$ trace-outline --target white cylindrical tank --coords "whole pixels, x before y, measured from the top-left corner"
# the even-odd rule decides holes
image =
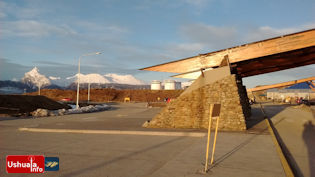
[[[161,81],[155,80],[154,79],[151,83],[151,90],[161,90]]]
[[[164,83],[164,89],[167,90],[175,90],[176,86],[175,88],[176,84],[175,86],[175,81],[173,80],[165,80]]]

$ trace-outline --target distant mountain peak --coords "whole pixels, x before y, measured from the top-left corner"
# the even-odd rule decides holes
[[[33,68],[33,69],[28,72],[25,73],[23,78],[20,80],[24,83],[30,85],[39,86],[43,87],[42,86],[50,85],[51,83],[50,81],[46,76],[39,73],[39,69],[36,67]]]
[[[107,73],[109,74],[105,74],[104,76],[110,79],[112,83],[126,84],[131,85],[145,85],[145,82],[142,81],[129,74],[125,75],[121,75],[113,73]]]
[[[60,77],[49,76],[49,79],[52,80],[60,80],[62,78]]]
[[[102,84],[109,83],[111,82],[106,79],[106,78],[101,75],[96,73],[86,74],[87,75],[83,74],[80,73],[80,83],[93,83]],[[67,79],[71,79],[73,80],[74,78],[74,82],[77,83],[77,80],[78,74],[75,75],[70,77],[65,78]]]
[[[111,73],[103,75],[102,75],[95,73],[92,73],[88,74],[80,74],[80,83],[88,83],[105,84],[112,83],[119,84],[138,85],[145,85],[145,83],[131,75],[122,75]],[[78,74],[75,75],[70,77],[68,77],[65,79],[71,80],[71,79],[75,81],[73,82],[77,82],[77,78]]]

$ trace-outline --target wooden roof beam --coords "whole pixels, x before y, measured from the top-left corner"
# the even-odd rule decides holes
[[[266,90],[274,88],[278,88],[283,87],[294,85],[300,83],[311,81],[315,80],[315,77],[308,77],[310,78],[306,78],[292,81],[286,82],[275,84],[262,86],[253,88],[247,89],[248,92],[253,92],[257,91]]]
[[[144,68],[140,69],[141,70],[157,71],[162,72],[181,73],[185,73],[200,70],[200,68],[207,68],[218,67],[222,59],[225,55],[229,55],[229,61],[231,64],[245,61],[262,57],[267,57],[276,54],[284,53],[286,52],[315,46],[315,29],[305,31],[296,33],[265,40],[234,47],[218,51],[192,57],[162,64]]]

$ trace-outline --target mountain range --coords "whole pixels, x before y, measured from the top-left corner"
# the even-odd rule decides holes
[[[19,81],[9,81],[11,80],[4,81],[0,81],[0,94],[9,93],[11,94],[16,93],[30,92],[38,90],[38,87],[42,88],[55,89],[76,89],[77,85],[77,78],[78,74],[63,79],[59,77],[51,76],[47,77],[39,73],[39,68],[35,67],[30,71],[25,73],[23,78]],[[149,89],[151,86],[131,75],[122,75],[111,73],[103,75],[95,73],[89,74],[79,74],[80,83],[80,87],[83,89],[87,88],[89,82],[91,84],[91,88],[104,88],[127,89]]]

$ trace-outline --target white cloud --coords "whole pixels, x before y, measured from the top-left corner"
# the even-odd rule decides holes
[[[246,34],[245,38],[246,42],[250,42],[267,39],[270,38],[288,34],[297,32],[310,29],[315,28],[315,23],[309,23],[311,24],[306,24],[298,27],[282,28],[276,28],[268,26],[263,26],[256,28],[250,30],[248,34]]]
[[[129,31],[125,28],[115,25],[111,25],[105,28],[109,30],[112,32],[119,33],[124,33]]]
[[[7,4],[5,2],[1,1],[0,2],[0,18],[3,18],[7,16],[6,12],[7,8]]]
[[[73,35],[77,33],[74,30],[67,26],[57,26],[33,20],[21,20],[17,21],[7,22],[2,22],[0,23],[2,27],[2,36],[13,36],[32,37],[43,37],[51,35]]]
[[[202,53],[201,51],[202,51],[207,48],[206,47],[204,44],[200,43],[192,43],[186,42],[188,43],[182,43],[168,44],[161,48],[160,51],[161,49],[163,55],[159,56],[162,60],[163,58],[166,60],[172,60],[181,58],[185,58],[187,57],[196,55]]]
[[[196,6],[200,7],[204,5],[208,2],[210,1],[208,0],[185,0],[186,3],[191,4],[195,6]]]
[[[0,18],[3,18],[7,16],[4,12],[0,12]]]
[[[183,44],[179,44],[176,46],[177,50],[192,51],[199,51],[203,49],[204,47],[204,45],[200,43],[181,43]]]
[[[44,9],[34,7],[34,4],[29,1],[27,1],[26,5],[23,7],[16,5],[18,4],[12,3],[8,3],[1,1],[0,2],[0,10],[2,15],[4,15],[4,17],[9,16],[13,16],[17,18],[18,19],[28,19],[35,18],[40,16],[40,14],[44,12]],[[49,10],[50,9],[45,9],[45,11]]]
[[[114,24],[101,24],[92,22],[84,21],[78,21],[74,23],[74,25],[79,27],[85,31],[91,33],[91,32],[98,33],[116,33],[120,34],[125,33],[130,31],[126,28],[125,27]]]
[[[269,26],[265,26],[250,28],[246,27],[241,28],[237,28],[228,26],[219,26],[221,27],[200,23],[198,24],[188,24],[184,25],[179,28],[179,33],[184,40],[183,44],[178,44],[177,48],[188,49],[191,47],[197,51],[200,50],[205,50],[208,52],[217,50],[231,47],[246,43],[257,41],[279,36],[297,32],[310,29],[315,28],[315,23],[311,23],[302,25],[297,27],[283,28],[276,28]]]
[[[200,43],[207,47],[211,49],[217,49],[221,48],[228,47],[236,40],[237,34],[237,30],[236,28],[225,26],[227,27],[220,27],[204,24],[188,24],[181,27],[180,28],[180,32],[181,36],[191,42]]]

